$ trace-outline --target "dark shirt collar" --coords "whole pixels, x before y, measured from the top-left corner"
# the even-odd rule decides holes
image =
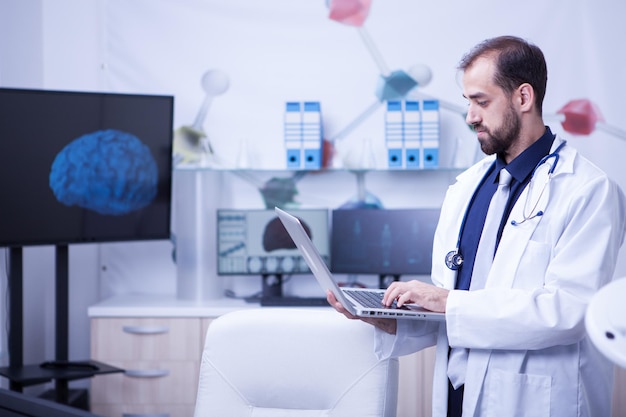
[[[518,183],[522,183],[531,176],[533,171],[542,158],[549,154],[554,140],[554,136],[548,126],[543,134],[540,138],[508,164],[498,155],[495,164],[495,171],[499,172],[502,168],[506,167],[508,172],[512,175],[513,179]]]

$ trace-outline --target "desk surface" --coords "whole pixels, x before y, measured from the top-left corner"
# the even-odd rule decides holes
[[[195,301],[179,299],[173,296],[135,295],[120,295],[102,301],[89,307],[88,314],[89,318],[106,317],[147,317],[152,318],[156,317],[183,318],[189,317],[198,318],[214,318],[233,311],[261,307],[258,302],[247,302],[242,299],[225,298],[212,300]],[[304,306],[299,308],[310,308],[317,309],[326,307],[314,306]]]
[[[259,308],[259,303],[249,303],[241,299],[232,299],[228,298],[198,301],[178,299],[170,296],[136,295],[120,295],[100,302],[88,308],[88,316],[93,318],[98,317],[211,317],[217,317],[226,313],[247,308]]]

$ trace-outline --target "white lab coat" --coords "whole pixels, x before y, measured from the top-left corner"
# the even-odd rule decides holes
[[[436,343],[437,351],[433,387],[433,417],[445,417],[447,405],[447,363],[449,346],[470,348],[463,405],[463,417],[570,417],[610,417],[613,380],[613,365],[595,349],[585,332],[584,319],[586,308],[593,294],[612,279],[619,249],[624,239],[626,202],[620,189],[599,169],[583,157],[573,147],[565,145],[559,152],[560,157],[551,182],[540,196],[552,159],[537,170],[532,186],[525,189],[511,213],[484,289],[472,291],[451,291],[448,298],[445,323],[399,320],[396,337],[378,331],[376,349],[379,356],[397,356],[411,353]],[[495,157],[488,157],[461,174],[447,192],[434,242],[432,280],[435,285],[449,289],[454,289],[456,273],[445,266],[444,256],[456,246],[463,216],[473,192]],[[529,191],[526,213],[539,201],[536,211],[541,209],[545,214],[516,226],[510,224],[511,219],[521,222]],[[553,145],[553,151],[562,140],[558,136]]]

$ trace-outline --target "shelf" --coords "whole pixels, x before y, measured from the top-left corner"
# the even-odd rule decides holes
[[[183,172],[192,171],[232,172],[247,172],[270,173],[313,173],[317,174],[321,173],[360,172],[403,173],[436,172],[450,172],[463,171],[469,167],[444,167],[417,169],[404,169],[382,168],[359,169],[339,168],[327,168],[316,170],[301,170],[282,168],[246,168],[224,167],[198,166],[185,165],[183,166],[175,166],[173,171],[179,171]]]
[[[92,377],[96,375],[124,372],[123,369],[111,366],[101,362],[91,360],[89,361],[81,361],[80,364],[92,365],[95,369],[90,369],[86,367],[66,368],[59,367],[53,368],[43,368],[40,364],[32,365],[26,365],[18,367],[4,367],[0,368],[0,375],[5,377],[11,381],[18,384],[23,387],[49,382],[55,380],[74,380]]]

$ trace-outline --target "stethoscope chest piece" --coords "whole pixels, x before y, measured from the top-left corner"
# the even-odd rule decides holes
[[[529,204],[529,200],[532,190],[528,189],[526,200],[522,208],[522,219],[517,221],[511,219],[510,224],[514,226],[518,226],[530,220],[541,217],[545,214],[545,208],[542,210],[538,208],[554,172],[559,160],[559,152],[566,142],[564,140],[554,151],[541,159],[532,171],[529,183],[529,188],[532,187],[532,182],[535,174],[541,166],[549,160],[553,159],[552,165],[549,166],[546,179],[542,188],[539,192],[534,204]],[[461,238],[467,217],[467,209],[461,223],[457,244],[457,248],[447,253],[445,257],[445,265],[450,269],[456,271],[461,267],[464,261],[462,256],[459,252],[461,242]],[[530,211],[527,213],[527,206],[530,206]]]
[[[447,253],[445,259],[445,263],[448,268],[452,270],[458,270],[461,266],[463,263],[463,259],[462,255],[457,251],[459,250],[454,250]]]

